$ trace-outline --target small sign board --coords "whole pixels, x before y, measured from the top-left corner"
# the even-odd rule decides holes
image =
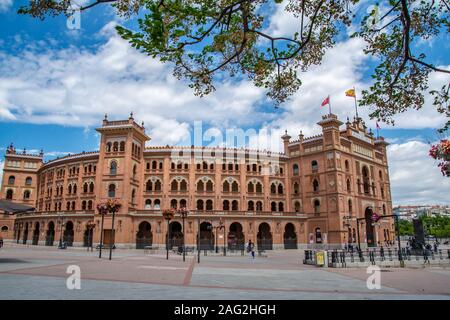
[[[318,251],[316,254],[316,265],[323,266],[324,264],[324,251]]]
[[[380,216],[376,213],[374,212],[371,217],[371,220],[375,222],[377,222],[380,218]]]

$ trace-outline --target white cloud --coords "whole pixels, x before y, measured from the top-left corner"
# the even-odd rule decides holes
[[[13,0],[0,0],[0,12],[5,12],[9,10],[12,6],[13,4]]]
[[[448,196],[450,188],[450,179],[442,175],[437,165],[437,161],[428,156],[429,145],[420,141],[410,141],[405,143],[388,145],[388,155],[391,189],[393,201],[393,205],[418,204],[432,204],[437,203],[446,204],[450,204],[450,201]]]
[[[230,122],[237,125],[256,123],[269,118],[264,112],[258,111],[256,102],[264,96],[263,90],[255,87],[248,81],[236,81],[230,80],[218,86],[216,92],[202,99],[196,97],[186,83],[176,80],[171,74],[170,66],[161,63],[138,52],[127,43],[111,32],[114,23],[110,23],[100,32],[99,36],[109,36],[106,42],[94,52],[85,51],[74,47],[58,50],[48,49],[38,46],[32,49],[26,49],[16,56],[0,52],[0,100],[0,118],[24,122],[82,126],[98,126],[104,114],[108,112],[109,118],[127,118],[130,111],[134,111],[136,121],[144,120],[152,134],[154,144],[173,144],[182,140],[193,120],[202,120],[209,123],[223,126]]]
[[[0,160],[0,182],[2,182],[3,177],[4,161],[2,160]],[[0,183],[0,192],[2,191],[1,187],[2,187]]]

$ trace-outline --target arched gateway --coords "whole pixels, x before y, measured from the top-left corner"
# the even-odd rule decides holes
[[[139,224],[138,231],[136,235],[136,249],[143,249],[147,246],[151,246],[152,244],[152,236],[151,225],[148,221],[144,221]]]
[[[284,237],[284,248],[287,249],[297,249],[297,236],[295,230],[295,226],[291,223],[287,223],[285,227]]]
[[[245,245],[245,239],[242,226],[239,222],[235,222],[230,225],[229,229],[228,238],[228,249],[231,250],[240,250],[244,249]]]
[[[273,243],[272,234],[270,231],[270,225],[264,222],[259,225],[259,231],[257,235],[257,242],[258,250],[272,250],[273,248]]]
[[[214,250],[214,243],[215,241],[213,232],[213,228],[210,222],[202,222],[200,225],[200,241],[199,246],[201,250]]]
[[[48,225],[48,229],[46,234],[45,245],[48,246],[53,246],[55,235],[55,226],[53,221],[50,221]]]

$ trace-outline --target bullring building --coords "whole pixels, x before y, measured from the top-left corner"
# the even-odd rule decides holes
[[[320,135],[308,137],[301,134],[294,139],[286,133],[281,137],[284,147],[283,153],[278,153],[240,148],[172,147],[144,146],[150,139],[143,126],[135,122],[132,115],[127,120],[111,121],[106,118],[97,130],[100,135],[100,149],[95,152],[83,152],[43,162],[43,153],[33,155],[18,151],[11,144],[6,151],[1,193],[0,198],[34,206],[34,211],[1,218],[0,223],[2,237],[22,244],[56,246],[60,238],[71,246],[86,246],[100,243],[100,216],[95,208],[97,204],[113,198],[121,202],[121,209],[116,215],[113,231],[110,214],[105,217],[103,234],[105,245],[109,244],[110,235],[114,231],[114,245],[126,248],[165,247],[167,234],[171,245],[181,245],[184,237],[186,246],[196,246],[199,238],[202,248],[213,248],[217,245],[239,250],[249,239],[265,250],[313,247],[340,248],[348,244],[360,242],[362,246],[376,246],[394,239],[393,219],[381,219],[375,223],[371,220],[373,213],[383,216],[392,214],[392,209],[386,143],[382,137],[374,137],[360,118],[343,123],[333,114],[325,115],[317,124],[323,129]],[[161,211],[171,208],[186,207],[189,211],[183,228],[181,217],[177,213],[168,226]],[[220,221],[224,227],[218,229]]]

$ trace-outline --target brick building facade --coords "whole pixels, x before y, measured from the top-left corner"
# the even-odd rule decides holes
[[[35,211],[0,220],[3,238],[34,245],[57,245],[60,238],[70,245],[81,246],[100,242],[100,216],[95,209],[97,204],[111,198],[119,199],[122,206],[115,218],[115,244],[119,247],[142,248],[149,245],[165,247],[168,227],[172,245],[181,245],[184,231],[181,219],[177,214],[168,226],[162,215],[161,209],[186,207],[190,210],[185,223],[185,244],[195,246],[200,230],[200,244],[207,248],[225,244],[230,248],[241,248],[249,239],[266,249],[295,248],[310,246],[342,247],[346,244],[357,242],[357,221],[359,225],[359,238],[362,246],[382,244],[386,241],[395,239],[393,221],[387,218],[372,224],[371,217],[374,212],[382,216],[392,214],[392,208],[386,148],[387,144],[382,137],[375,138],[360,119],[343,123],[332,113],[322,117],[318,125],[322,127],[322,135],[292,139],[287,133],[281,137],[284,145],[284,153],[241,149],[190,147],[145,147],[146,142],[150,140],[143,125],[137,124],[131,115],[128,120],[110,121],[105,117],[100,128],[100,148],[98,152],[85,152],[43,162],[43,154],[31,155],[17,152],[11,145],[6,152],[1,197],[35,206]],[[104,238],[107,245],[111,231],[111,216],[105,216]],[[93,232],[88,227],[89,223],[96,223]],[[217,228],[219,220],[223,222],[224,228]]]

